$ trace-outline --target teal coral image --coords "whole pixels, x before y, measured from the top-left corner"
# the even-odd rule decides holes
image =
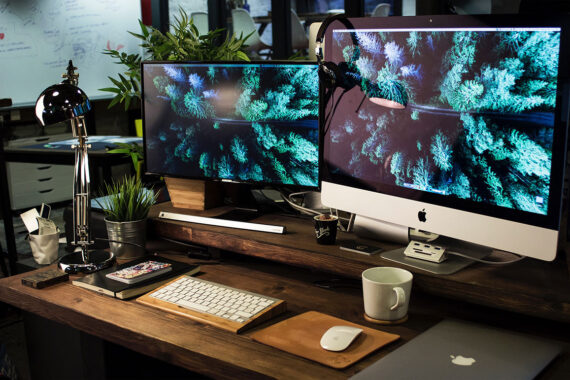
[[[147,148],[147,169],[151,172],[196,178],[224,179],[245,182],[312,187],[318,187],[319,171],[318,92],[319,87],[316,64],[277,63],[273,64],[215,63],[194,64],[170,62],[145,64],[143,75]]]
[[[348,91],[338,89],[324,111],[330,113],[325,128],[324,145],[326,172],[336,181],[363,188],[397,194],[408,189],[496,206],[539,214],[547,214],[553,150],[554,118],[559,66],[560,31],[545,29],[539,30],[523,29],[481,30],[457,30],[428,31],[424,30],[379,30],[333,31],[332,61],[345,69],[344,75],[359,84]],[[404,109],[390,109],[374,103],[372,97],[390,98],[406,105]]]

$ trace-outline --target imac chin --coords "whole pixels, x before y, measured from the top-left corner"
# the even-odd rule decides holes
[[[354,28],[346,29],[347,23],[333,22],[327,30],[325,60],[337,66],[337,83],[350,82],[353,86],[331,87],[324,89],[323,145],[322,200],[324,205],[356,214],[366,221],[377,220],[389,223],[389,240],[402,241],[410,228],[442,235],[445,243],[458,241],[547,261],[555,259],[560,224],[567,132],[568,77],[565,69],[568,65],[568,22],[563,18],[526,18],[522,16],[489,15],[485,16],[440,16],[394,17],[379,21],[372,18],[348,19]],[[381,97],[403,104],[400,108],[388,107],[372,99]],[[477,251],[476,255],[485,255],[489,250]]]

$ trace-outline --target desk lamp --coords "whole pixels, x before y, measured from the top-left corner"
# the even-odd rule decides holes
[[[110,266],[114,263],[115,259],[111,252],[103,251],[90,251],[88,247],[94,243],[91,239],[89,223],[90,219],[90,181],[88,159],[87,131],[84,116],[92,108],[87,96],[77,85],[79,75],[74,72],[75,68],[70,60],[65,74],[61,76],[65,79],[60,83],[49,87],[41,93],[36,102],[35,111],[36,117],[41,125],[45,126],[70,120],[73,137],[78,139],[78,144],[71,147],[75,150],[74,180],[73,187],[73,221],[74,237],[73,244],[81,249],[61,258],[59,262],[59,268],[68,273],[76,273],[80,272],[87,273],[94,272]]]

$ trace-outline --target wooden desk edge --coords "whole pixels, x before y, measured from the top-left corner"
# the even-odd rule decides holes
[[[345,372],[336,370],[253,341],[247,334],[236,334],[188,320],[182,317],[132,301],[124,301],[116,299],[74,286],[70,283],[61,283],[45,289],[32,289],[21,284],[21,277],[30,273],[0,279],[0,300],[20,309],[71,327],[97,337],[123,346],[138,352],[196,372],[217,378],[240,379],[254,379],[279,378],[286,374],[293,377],[343,379],[347,377]],[[97,303],[97,309],[106,309],[121,310],[121,314],[134,311],[140,314],[136,319],[151,322],[155,329],[160,324],[169,325],[180,333],[191,331],[198,338],[195,346],[190,343],[185,347],[170,341],[162,340],[153,329],[153,333],[146,333],[132,326],[135,322],[126,322],[122,320],[103,319],[89,314],[96,310],[92,303]],[[219,342],[220,354],[213,355],[214,350],[210,347],[209,352],[202,346]],[[222,347],[221,344],[235,346],[235,355],[231,358],[226,355],[229,346]],[[65,293],[60,298],[50,299],[49,292]],[[116,308],[120,303],[125,308]],[[64,295],[70,291],[74,295]],[[251,356],[259,357],[255,361]]]

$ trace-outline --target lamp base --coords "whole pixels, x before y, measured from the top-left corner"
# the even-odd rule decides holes
[[[58,265],[60,269],[69,274],[84,273],[92,273],[109,267],[115,263],[115,258],[113,253],[101,250],[89,251],[89,256],[90,262],[87,263],[83,261],[81,251],[77,251],[69,254],[61,258]]]

